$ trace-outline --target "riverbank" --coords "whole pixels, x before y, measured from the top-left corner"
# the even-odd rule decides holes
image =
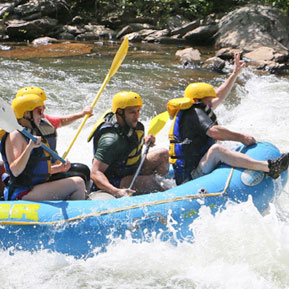
[[[68,13],[63,6],[63,1],[58,1],[52,8],[50,0],[36,1],[30,0],[23,4],[21,0],[12,3],[0,4],[0,17],[2,16],[0,23],[0,41],[4,42],[13,41],[26,42],[28,47],[31,42],[34,46],[48,43],[79,42],[83,43],[88,42],[117,41],[127,37],[131,43],[154,43],[170,45],[174,45],[180,49],[176,56],[181,64],[188,65],[203,64],[200,58],[204,58],[197,47],[214,47],[216,52],[213,59],[209,59],[210,63],[204,65],[209,69],[221,72],[224,67],[224,62],[233,58],[234,51],[238,50],[246,61],[257,69],[279,74],[288,74],[289,64],[289,19],[278,10],[269,6],[255,5],[250,5],[239,8],[225,15],[221,14],[210,15],[201,19],[191,21],[181,16],[176,16],[168,19],[164,29],[146,21],[150,20],[139,18],[111,17],[99,24],[96,20],[89,21],[81,16],[76,16],[70,20]],[[6,54],[13,55],[13,53],[3,52],[3,58]]]

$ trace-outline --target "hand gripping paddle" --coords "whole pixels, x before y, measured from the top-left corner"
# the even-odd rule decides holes
[[[165,125],[169,118],[169,115],[167,111],[164,112],[156,116],[151,120],[148,131],[148,135],[150,134],[154,136],[156,136],[159,132]],[[147,154],[151,145],[151,142],[147,143],[149,144],[146,144],[145,150],[143,154],[139,165],[137,170],[129,187],[130,190],[133,186],[135,182],[135,181],[139,174],[145,160]]]

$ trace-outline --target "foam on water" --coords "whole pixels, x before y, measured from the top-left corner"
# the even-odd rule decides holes
[[[227,209],[213,217],[206,208],[201,210],[199,219],[195,222],[193,228],[195,235],[194,243],[183,243],[176,246],[156,240],[151,243],[134,244],[130,239],[119,241],[116,245],[109,247],[107,252],[85,260],[81,260],[55,253],[49,253],[44,251],[33,254],[20,252],[13,256],[9,256],[7,252],[0,252],[1,262],[0,274],[1,278],[1,288],[30,288],[35,285],[39,288],[220,288],[227,289],[258,288],[262,289],[286,288],[289,281],[288,271],[289,267],[289,224],[279,220],[276,216],[275,206],[272,205],[267,215],[261,216],[250,201],[239,205],[233,204],[229,205]]]
[[[17,252],[12,256],[0,250],[1,265],[0,270],[0,288],[120,288],[151,288],[242,289],[246,288],[263,289],[280,289],[289,288],[289,185],[275,201],[262,217],[250,201],[240,204],[230,204],[226,210],[212,216],[207,208],[202,209],[199,217],[191,227],[194,232],[195,238],[193,243],[183,243],[176,246],[156,240],[151,243],[133,244],[129,237],[109,247],[107,251],[86,260],[78,259],[60,254],[43,251],[32,254],[25,252]],[[241,78],[242,84],[237,86],[235,93],[238,105],[227,106],[223,105],[217,109],[218,121],[230,129],[253,135],[259,140],[267,140],[279,147],[281,151],[289,151],[288,131],[289,81],[275,76],[258,76],[247,70]],[[1,95],[7,99],[21,87],[27,85],[27,79],[31,78],[34,85],[40,85],[50,93],[47,108],[49,114],[61,114],[79,110],[85,105],[90,104],[104,77],[94,70],[86,71],[86,76],[77,75],[71,68],[61,71],[62,63],[54,62],[52,66],[58,66],[59,71],[52,67],[44,69],[37,63],[1,61],[2,77],[5,83],[0,84]],[[92,143],[87,143],[86,139],[98,117],[107,109],[123,75],[118,73],[102,94],[96,108],[94,117],[89,119],[68,155],[68,159],[73,162],[81,162],[91,166],[92,154]],[[58,130],[58,151],[61,156],[67,148],[75,134],[79,123]],[[157,135],[157,146],[167,146],[168,122],[164,129]],[[126,74],[126,86],[135,87],[133,83]],[[18,79],[14,80],[14,71],[9,68],[19,65],[15,75]],[[151,117],[164,110],[161,107],[157,113],[153,108]],[[144,99],[147,107],[155,100]],[[163,94],[160,98],[168,100],[170,96]],[[155,88],[144,87],[147,93]],[[39,67],[41,75],[33,71]],[[150,120],[145,120],[146,129]],[[179,67],[173,67],[177,72]],[[90,72],[93,78],[89,78]]]

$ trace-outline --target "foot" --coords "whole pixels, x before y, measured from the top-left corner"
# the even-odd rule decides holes
[[[280,175],[280,174],[286,170],[287,170],[289,163],[289,153],[285,153],[287,154],[283,154],[278,158],[270,160],[268,160],[268,164],[269,170],[268,175],[274,179],[277,179]]]

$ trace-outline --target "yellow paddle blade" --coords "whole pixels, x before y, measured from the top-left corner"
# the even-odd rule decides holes
[[[117,52],[114,58],[108,74],[107,75],[104,81],[95,98],[91,106],[93,108],[98,100],[100,95],[104,89],[104,88],[110,79],[117,71],[123,61],[126,56],[128,50],[129,42],[127,38],[125,38],[122,43]]]
[[[113,76],[118,69],[121,64],[126,56],[128,50],[129,44],[128,38],[125,38],[122,43],[120,47],[115,56],[111,66],[109,74],[110,74],[110,77]]]
[[[127,38],[125,38],[122,43],[115,56],[111,65],[110,70],[106,77],[93,102],[91,105],[91,108],[94,108],[100,96],[106,85],[110,79],[115,73],[118,69],[127,54],[129,43]],[[84,118],[77,131],[66,152],[64,153],[63,158],[66,158],[73,145],[81,131],[86,122],[89,117],[87,114]]]
[[[148,133],[154,136],[164,127],[167,122],[169,118],[169,115],[167,111],[163,112],[164,113],[159,114],[152,119],[149,126]]]

